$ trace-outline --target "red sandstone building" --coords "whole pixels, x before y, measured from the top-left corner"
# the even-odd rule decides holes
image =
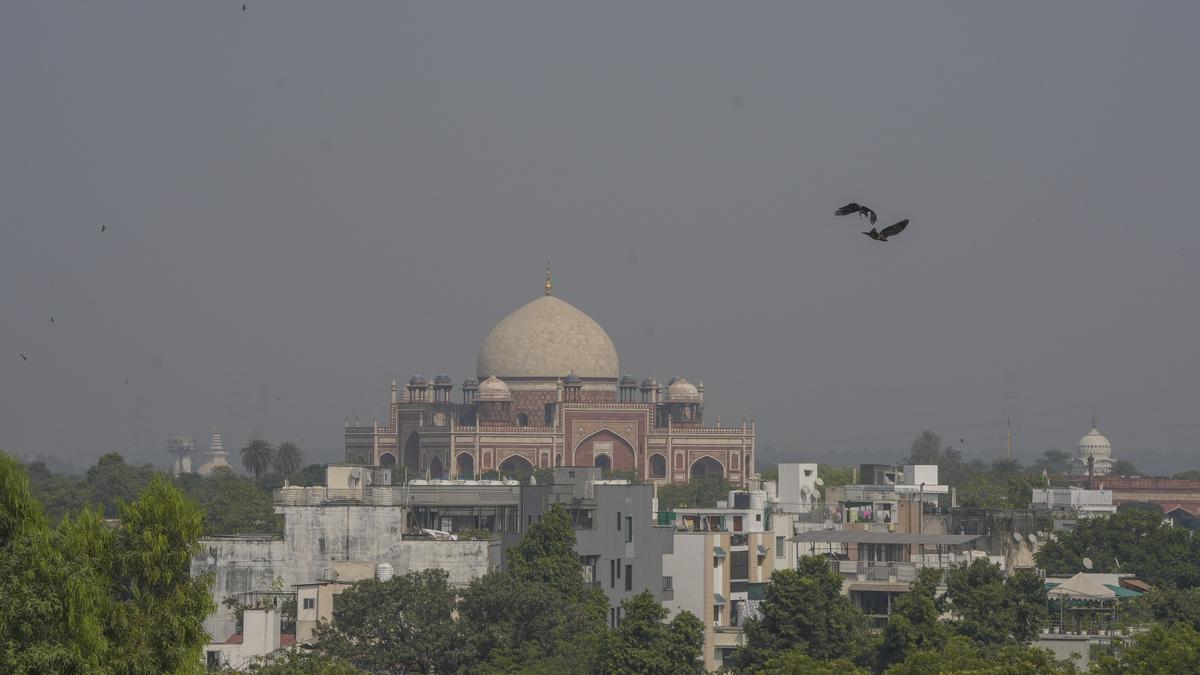
[[[456,396],[451,378],[443,373],[431,381],[415,375],[401,393],[393,380],[387,419],[368,426],[346,423],[345,448],[347,462],[400,467],[421,478],[475,478],[488,472],[511,475],[554,466],[597,466],[614,471],[633,471],[645,481],[682,482],[702,474],[719,473],[736,485],[744,485],[754,468],[755,430],[754,420],[733,426],[704,425],[704,386],[676,377],[663,388],[652,376],[640,381],[620,374],[617,352],[607,333],[588,315],[553,295],[548,270],[544,295],[513,312],[493,327],[481,346],[475,376],[463,382]]]

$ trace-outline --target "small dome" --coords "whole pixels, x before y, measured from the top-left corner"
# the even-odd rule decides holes
[[[428,381],[419,373],[417,373],[409,380],[408,385],[411,386],[424,386],[428,384]]]
[[[450,386],[452,385],[452,381],[449,375],[445,373],[440,373],[435,377],[434,382],[435,385],[443,385]]]
[[[628,373],[621,377],[619,384],[623,387],[630,387],[637,386],[638,382],[636,378],[631,374]]]
[[[642,389],[653,389],[659,387],[659,385],[656,379],[650,376],[648,376],[642,381],[641,386]]]
[[[573,370],[563,379],[563,383],[567,385],[579,385],[581,381],[578,375],[577,376]]]
[[[464,381],[462,385],[462,389],[477,389],[479,385],[479,380],[474,377],[467,377]]]
[[[698,402],[700,398],[698,389],[684,378],[673,378],[667,389],[667,400],[673,402]]]
[[[1112,448],[1109,440],[1094,427],[1079,440],[1077,457],[1085,461],[1087,457],[1091,456],[1100,459],[1107,459],[1112,457]]]
[[[507,384],[493,375],[485,379],[479,384],[476,399],[483,401],[508,401],[512,400],[511,392]]]

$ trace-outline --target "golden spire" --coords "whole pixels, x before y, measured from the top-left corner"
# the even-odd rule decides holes
[[[545,279],[544,292],[546,296],[551,296],[552,292],[551,271],[549,262],[547,262],[545,270]]]

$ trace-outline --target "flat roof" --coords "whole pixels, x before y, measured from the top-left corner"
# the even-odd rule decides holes
[[[859,530],[816,530],[800,534],[788,540],[794,542],[822,542],[845,543],[886,544],[960,545],[967,544],[977,539],[982,535],[928,534],[916,534],[885,532],[875,532]]]

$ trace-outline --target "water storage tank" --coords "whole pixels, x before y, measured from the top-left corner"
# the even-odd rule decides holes
[[[376,578],[380,581],[389,581],[394,575],[394,567],[389,563],[384,562],[376,564]]]

